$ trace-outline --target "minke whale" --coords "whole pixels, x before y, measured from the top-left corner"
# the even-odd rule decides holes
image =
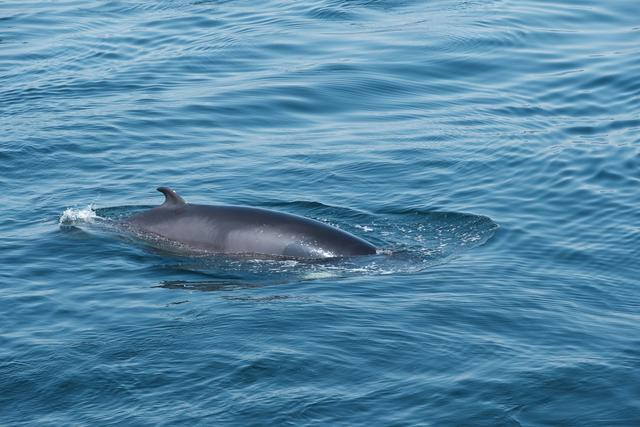
[[[376,253],[376,247],[370,243],[345,231],[318,221],[293,214],[252,207],[217,205],[201,205],[188,203],[173,190],[166,187],[156,189],[165,195],[165,200],[162,205],[134,215],[123,221],[124,225],[135,233],[143,236],[158,237],[194,250],[220,254],[257,255],[271,257],[314,259],[368,255]]]

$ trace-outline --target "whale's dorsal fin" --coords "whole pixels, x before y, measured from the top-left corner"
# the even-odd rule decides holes
[[[167,187],[160,187],[156,190],[164,194],[165,200],[161,207],[175,207],[185,205],[186,203],[182,197],[178,195],[175,191]]]

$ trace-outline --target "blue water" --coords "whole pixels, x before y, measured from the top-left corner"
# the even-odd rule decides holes
[[[364,1],[40,1],[0,2],[0,425],[213,425],[640,426],[640,17],[637,0],[595,1]],[[317,262],[190,256],[163,251],[100,227],[101,221],[162,202],[157,186],[171,186],[191,202],[257,206],[308,216],[344,229],[377,244],[382,253],[360,259]]]

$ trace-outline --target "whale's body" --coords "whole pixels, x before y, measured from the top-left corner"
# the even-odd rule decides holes
[[[187,203],[174,191],[165,187],[158,188],[165,196],[165,202],[160,206],[138,214],[126,220],[125,224],[136,232],[160,237],[198,251],[228,254],[252,254],[277,257],[314,259],[375,254],[377,249],[370,243],[351,234],[318,221],[287,213],[252,207],[200,205]]]

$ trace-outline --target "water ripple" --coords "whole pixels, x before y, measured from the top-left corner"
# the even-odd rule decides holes
[[[0,4],[0,181],[2,185],[0,299],[0,424],[220,424],[371,425],[528,425],[631,426],[640,420],[637,260],[640,249],[639,27],[635,0],[597,1],[323,0],[314,2],[197,0],[52,2],[33,1]],[[307,215],[369,238],[388,251],[365,260],[320,263],[183,256],[145,245],[101,224],[101,218],[113,218],[159,201],[151,190],[161,184],[178,188],[194,202],[260,206]]]

